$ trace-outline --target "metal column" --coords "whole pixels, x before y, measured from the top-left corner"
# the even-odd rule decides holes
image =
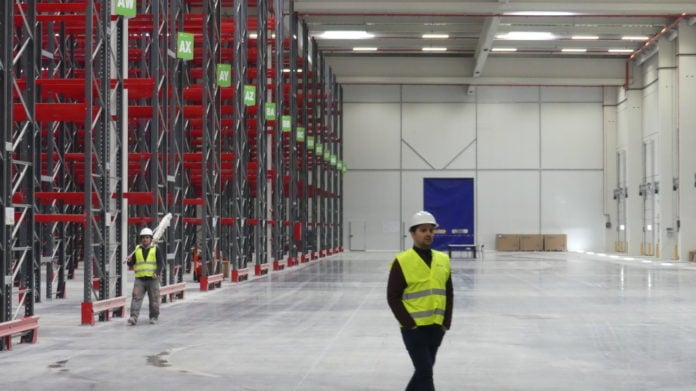
[[[112,91],[111,82],[113,61],[117,84],[115,91],[122,91],[123,77],[118,70],[120,64],[112,49],[111,0],[87,1],[86,18],[85,54],[89,56],[85,61],[85,101],[86,105],[84,147],[84,213],[85,219],[83,245],[84,267],[84,303],[111,297],[111,278],[114,273],[119,273],[118,268],[122,258],[119,232],[122,215],[120,208],[112,198],[113,189],[120,189],[120,171],[121,157],[120,130],[111,109]],[[99,277],[99,290],[93,294],[93,276]],[[120,285],[114,285],[114,296],[121,296]],[[104,318],[105,314],[101,314],[100,319]],[[119,98],[113,97],[119,103]]]
[[[234,18],[235,24],[234,38],[233,85],[235,89],[235,125],[234,136],[235,140],[234,161],[234,170],[235,178],[233,182],[232,200],[235,219],[231,239],[236,242],[231,259],[235,269],[246,268],[248,263],[251,259],[251,250],[248,224],[246,220],[249,218],[250,196],[246,165],[249,160],[249,151],[245,126],[246,116],[246,109],[244,103],[244,87],[246,83],[247,67],[247,48],[248,32],[246,27],[247,17],[247,0],[234,0]]]
[[[202,215],[202,276],[206,276],[219,273],[219,252],[220,226],[219,222],[220,214],[220,146],[220,107],[219,90],[217,85],[216,66],[220,59],[220,29],[221,9],[219,0],[208,0],[204,4],[203,45],[203,92],[202,103],[204,112],[202,150],[202,173],[201,196],[204,200]]]

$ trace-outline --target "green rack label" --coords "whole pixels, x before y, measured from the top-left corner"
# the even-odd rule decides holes
[[[323,145],[321,143],[317,143],[315,149],[315,153],[317,156],[321,156],[323,153]]]
[[[306,144],[306,148],[309,150],[313,150],[315,146],[315,137],[313,136],[307,136]]]
[[[194,34],[190,33],[182,32],[177,33],[177,58],[185,59],[189,60],[193,59],[194,53]]]
[[[265,107],[265,116],[266,120],[275,120],[276,118],[276,103],[272,102],[266,102]]]
[[[283,133],[284,132],[290,132],[291,130],[291,117],[289,116],[284,116],[286,115],[282,116],[282,124],[281,124]]]
[[[296,141],[299,142],[304,142],[305,140],[305,128],[301,127],[298,127],[296,133]]]
[[[336,166],[337,162],[337,158],[335,154],[331,154],[330,157],[330,163],[332,166]]]
[[[329,161],[330,157],[330,151],[328,148],[324,150],[324,152],[323,157],[325,161]]]
[[[219,87],[231,87],[231,64],[217,64],[217,83]]]
[[[135,17],[137,13],[137,4],[136,0],[116,0],[115,10],[115,14],[128,17]]]
[[[244,88],[244,104],[247,106],[251,106],[255,105],[256,101],[256,86],[252,85],[245,85]]]

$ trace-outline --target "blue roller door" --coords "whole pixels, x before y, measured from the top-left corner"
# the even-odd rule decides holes
[[[475,244],[474,215],[474,178],[424,178],[424,209],[432,213],[438,222],[439,227],[434,239],[433,248],[446,252],[448,244]]]

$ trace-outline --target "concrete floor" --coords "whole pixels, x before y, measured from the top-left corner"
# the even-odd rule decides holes
[[[70,298],[37,304],[36,313],[41,316],[38,344],[15,344],[12,351],[0,352],[0,390],[9,390],[209,390],[402,390],[413,371],[395,322],[386,304],[386,278],[393,253],[343,253],[241,284],[228,283],[213,292],[199,292],[191,282],[185,300],[163,305],[159,324],[130,326],[120,317],[94,326],[80,326],[79,303],[82,291],[79,281],[71,282]],[[615,258],[573,253],[486,253],[484,260],[453,259],[455,307],[452,329],[446,336],[434,371],[437,390],[696,390],[696,266],[683,262]],[[145,302],[140,319],[146,319],[148,306]]]

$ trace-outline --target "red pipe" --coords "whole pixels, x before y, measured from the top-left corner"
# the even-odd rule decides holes
[[[432,13],[428,14],[420,13],[348,13],[306,12],[298,12],[298,16],[319,17],[473,17],[479,17],[483,18],[490,17],[532,18],[628,18],[637,18],[654,17],[671,18],[677,16],[674,14],[627,14],[623,15],[619,14],[585,14],[563,15],[521,15],[500,13],[480,14],[471,14],[463,13],[459,14],[447,13]],[[680,17],[687,17],[696,16],[696,14],[681,14]]]
[[[645,42],[643,46],[631,54],[627,60],[626,64],[625,81],[624,87],[627,88],[629,83],[630,77],[629,78],[630,70],[630,63],[634,60],[649,47],[655,43],[670,30],[678,25],[680,21],[687,17],[691,16],[683,13],[668,25],[664,27],[659,33],[655,35]]]

